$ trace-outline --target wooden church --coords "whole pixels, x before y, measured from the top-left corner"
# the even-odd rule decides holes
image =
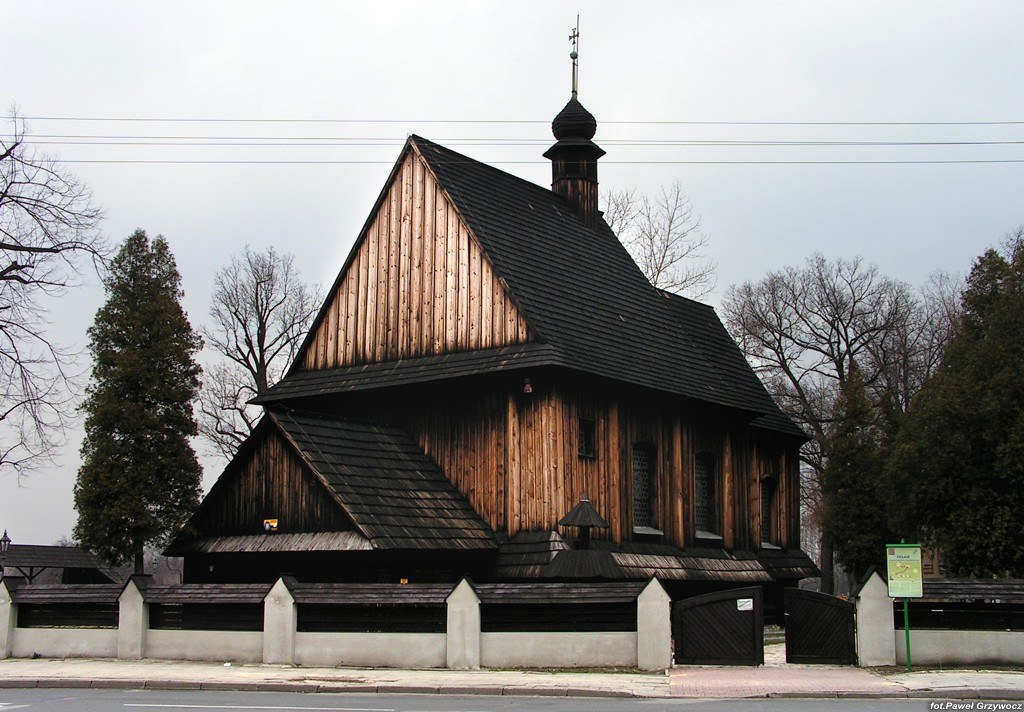
[[[676,597],[724,587],[762,584],[775,591],[817,571],[799,547],[799,447],[807,438],[775,405],[711,307],[652,287],[598,211],[596,120],[577,100],[576,93],[553,121],[551,191],[414,135],[408,139],[287,376],[257,399],[266,414],[166,553],[183,557],[186,582],[269,581],[286,572],[306,581],[454,582],[464,575],[486,580],[644,580],[656,575]]]

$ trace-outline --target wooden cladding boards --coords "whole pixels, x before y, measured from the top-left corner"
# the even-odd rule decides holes
[[[653,453],[649,486],[651,525],[664,533],[662,540],[680,547],[702,545],[695,539],[693,476],[696,455],[708,456],[715,463],[715,500],[723,546],[740,549],[758,547],[760,476],[768,467],[780,472],[780,488],[773,502],[779,522],[788,522],[797,511],[791,508],[795,479],[787,473],[796,457],[795,446],[765,445],[760,434],[742,424],[729,423],[702,410],[688,410],[675,403],[598,392],[581,386],[556,384],[534,376],[531,394],[523,394],[519,383],[427,396],[381,408],[377,414],[392,418],[400,416],[420,445],[439,465],[492,529],[514,535],[521,531],[549,530],[586,494],[610,526],[607,531],[595,531],[592,536],[620,542],[635,539],[633,528],[632,452],[635,444]],[[594,457],[578,455],[580,419],[594,422]],[[568,539],[577,533],[565,527],[559,532]],[[779,546],[797,541],[780,534]]]
[[[528,326],[475,238],[418,154],[410,151],[388,188],[379,209],[364,232],[310,338],[298,362],[304,370],[317,370],[522,343],[531,339]]]
[[[207,497],[194,522],[202,534],[208,536],[264,533],[263,519],[278,519],[278,532],[327,531],[350,531],[354,526],[344,512],[295,453],[290,444],[276,430],[268,428],[245,456],[231,465],[237,470],[232,475],[226,473]]]
[[[504,529],[506,525],[505,498],[506,472],[504,458],[499,455],[505,451],[507,441],[504,414],[504,398],[498,392],[490,391],[476,397],[463,397],[417,410],[412,414],[409,426],[426,454],[433,459],[488,525],[496,531]]]

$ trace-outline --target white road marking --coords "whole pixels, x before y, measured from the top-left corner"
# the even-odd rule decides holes
[[[268,706],[246,705],[220,705],[198,704],[183,704],[161,703],[157,704],[131,703],[124,703],[123,707],[156,708],[189,709],[206,710],[222,709],[227,710],[275,710],[288,711],[292,710],[299,711],[338,712],[398,712],[391,708],[363,708],[341,707],[293,706]]]

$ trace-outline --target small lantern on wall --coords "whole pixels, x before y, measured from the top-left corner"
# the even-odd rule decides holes
[[[278,521],[277,517],[272,519],[263,519],[263,525],[264,531],[268,533],[277,532],[278,530]]]
[[[532,394],[533,390],[533,386],[532,386],[530,378],[526,377],[528,378],[524,378],[523,387],[523,394],[528,395]]]

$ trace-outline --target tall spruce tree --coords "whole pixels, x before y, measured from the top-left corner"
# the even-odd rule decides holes
[[[822,473],[821,482],[826,517],[824,525],[834,544],[837,560],[846,567],[857,581],[873,565],[880,567],[884,561],[884,546],[891,538],[888,529],[888,514],[883,467],[883,432],[876,424],[876,411],[872,408],[860,369],[853,363],[846,380],[841,387],[828,437],[829,460]]]
[[[1007,241],[1005,253],[990,249],[976,261],[964,292],[962,322],[946,350],[940,368],[914,400],[896,438],[889,466],[897,506],[894,520],[904,535],[917,538],[940,549],[945,567],[955,575],[1024,577],[1024,434],[1024,231],[1019,231]]]
[[[82,460],[74,493],[78,518],[74,537],[112,565],[133,561],[136,573],[143,573],[143,555],[146,544],[162,544],[181,526],[198,504],[202,471],[188,439],[198,431],[191,407],[199,388],[200,369],[194,357],[202,346],[181,305],[181,279],[167,243],[161,236],[151,241],[141,229],[127,238],[112,263],[108,277],[104,281],[107,298],[88,333],[93,361],[92,377],[82,409],[86,414]]]

